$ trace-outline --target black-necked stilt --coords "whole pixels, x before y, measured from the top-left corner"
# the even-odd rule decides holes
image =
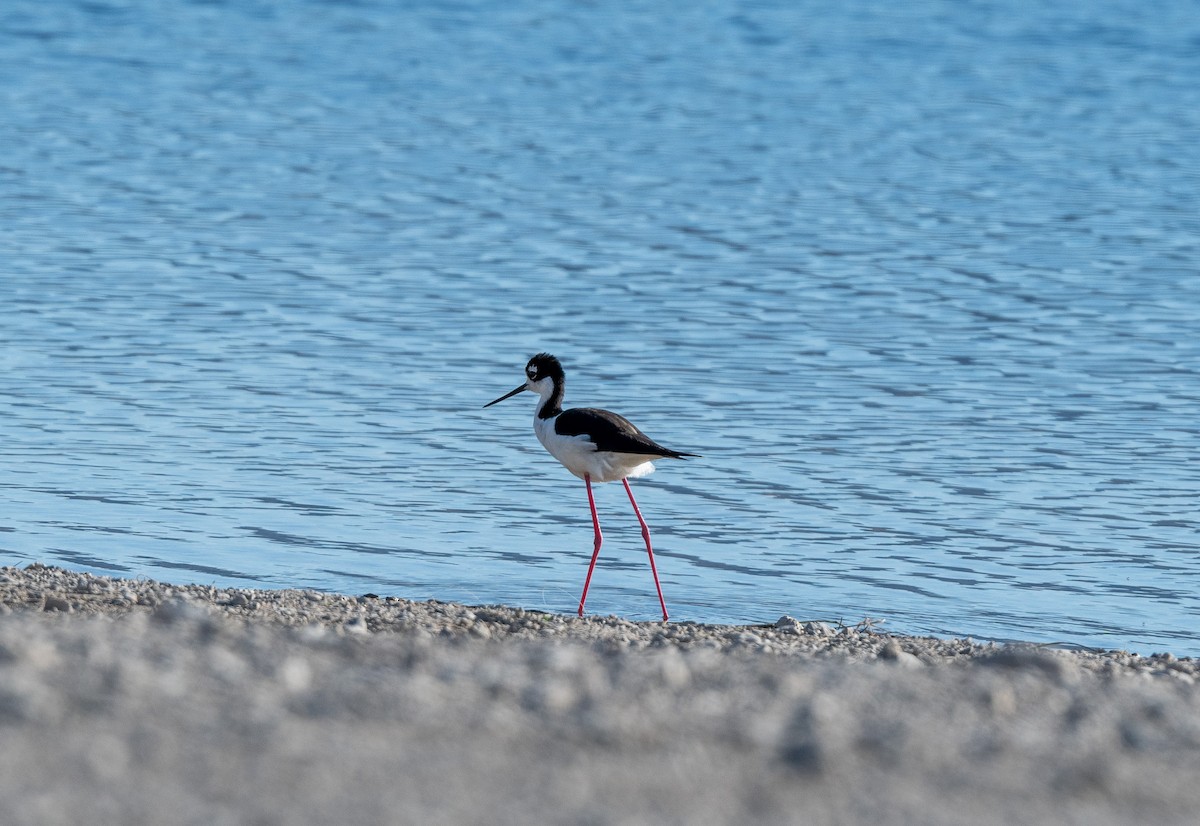
[[[634,498],[627,478],[647,475],[654,470],[652,460],[659,458],[685,458],[699,455],[675,451],[657,444],[624,417],[606,410],[591,408],[561,409],[564,391],[564,372],[558,358],[542,352],[530,359],[525,368],[526,381],[512,391],[484,406],[491,406],[527,390],[537,393],[539,398],[534,421],[535,432],[542,445],[572,473],[585,481],[595,536],[594,549],[578,609],[579,616],[583,615],[588,588],[603,540],[591,486],[592,482],[622,481],[640,524],[665,622],[668,614],[657,574],[648,527]]]

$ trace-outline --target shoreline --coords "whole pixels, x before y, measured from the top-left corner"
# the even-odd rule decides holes
[[[0,726],[8,748],[0,750],[0,786],[10,822],[241,823],[529,822],[600,823],[1190,823],[1200,802],[1200,666],[1195,659],[892,635],[861,626],[836,628],[784,618],[774,627],[635,622],[604,616],[573,617],[499,606],[474,606],[294,590],[268,591],[115,579],[37,565],[0,569]]]
[[[122,579],[33,563],[23,568],[0,567],[0,614],[27,611],[66,615],[119,617],[142,614],[160,616],[197,610],[225,620],[293,627],[323,628],[337,634],[412,634],[484,640],[553,640],[641,649],[675,646],[682,651],[697,649],[822,657],[842,655],[855,662],[890,661],[911,664],[906,653],[925,665],[1029,659],[1106,674],[1124,672],[1200,680],[1200,660],[1166,653],[1142,655],[1122,650],[1069,646],[1056,643],[998,642],[901,634],[875,629],[869,619],[853,625],[800,620],[785,615],[773,624],[726,625],[691,622],[632,621],[611,615],[576,616],[500,605],[479,605],[367,595],[356,596],[305,589],[263,589],[172,584],[150,579]]]

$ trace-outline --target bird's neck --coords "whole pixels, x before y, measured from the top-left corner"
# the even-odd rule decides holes
[[[563,386],[561,382],[554,382],[551,387],[540,395],[536,416],[540,419],[551,419],[562,413]]]

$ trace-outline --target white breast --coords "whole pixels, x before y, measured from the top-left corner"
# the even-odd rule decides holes
[[[554,432],[554,418],[544,419],[534,416],[534,432],[543,446],[574,475],[581,479],[588,475],[593,482],[604,482],[615,481],[628,477],[639,477],[653,472],[654,466],[645,455],[617,453],[600,453],[586,435],[566,436]]]

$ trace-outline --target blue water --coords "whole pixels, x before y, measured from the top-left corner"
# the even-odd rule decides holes
[[[106,574],[255,587],[302,587],[574,610],[592,542],[584,488],[536,444],[529,395],[480,409],[519,382],[526,358],[543,349],[559,354],[568,369],[568,403],[616,408],[664,444],[704,455],[636,482],[674,620],[880,619],[889,630],[1200,654],[1200,19],[1194,3],[801,2],[598,5],[540,0],[466,3],[6,0],[0,10],[0,564],[49,563]],[[607,540],[588,600],[591,611],[653,620],[658,610],[637,526],[620,485],[596,491]]]

